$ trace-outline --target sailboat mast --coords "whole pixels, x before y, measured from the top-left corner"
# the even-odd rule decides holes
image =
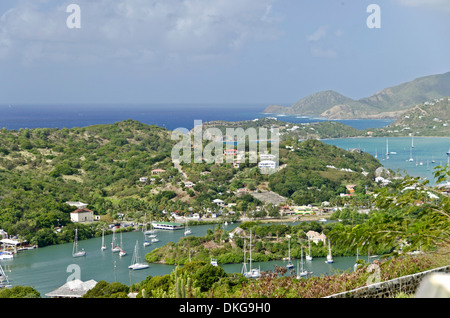
[[[252,230],[250,230],[250,257],[249,261],[250,267],[250,271],[252,268],[252,254],[251,256],[252,252]]]
[[[77,251],[77,229],[75,229],[75,235],[73,249],[73,253],[74,255]]]
[[[386,159],[389,159],[389,148],[388,139],[386,139]]]

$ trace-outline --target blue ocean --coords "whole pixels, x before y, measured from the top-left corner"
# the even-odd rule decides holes
[[[272,114],[264,114],[263,111],[267,105],[262,103],[252,104],[150,104],[146,105],[126,104],[104,105],[100,104],[86,105],[72,105],[68,104],[60,105],[0,105],[0,128],[5,128],[9,130],[17,130],[21,128],[62,128],[83,127],[98,124],[110,124],[129,119],[137,120],[146,124],[152,124],[172,130],[179,128],[193,129],[195,119],[204,122],[217,120],[234,121],[249,120],[266,117],[276,117],[280,120],[295,123],[303,123],[324,121],[328,119],[299,116],[288,116]],[[360,129],[384,127],[392,122],[392,120],[340,120],[345,124]]]

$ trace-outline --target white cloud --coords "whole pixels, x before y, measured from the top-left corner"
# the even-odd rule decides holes
[[[329,25],[324,25],[317,28],[313,33],[308,35],[307,38],[311,55],[315,57],[328,58],[335,58],[339,55],[336,49],[329,48],[336,39],[343,36],[343,32],[342,29],[338,29],[333,32],[329,32]]]
[[[135,61],[159,63],[169,56],[180,56],[193,61],[211,60],[211,55],[224,56],[246,46],[249,42],[274,39],[279,35],[277,19],[273,14],[271,4],[273,0],[105,0],[98,1],[80,0],[76,1],[81,9],[81,29],[69,29],[66,25],[66,20],[70,13],[66,12],[67,3],[55,0],[38,1],[34,0],[23,0],[0,17],[0,59],[19,57],[23,63],[32,63],[40,61],[62,60],[81,61],[91,60],[126,59]]]
[[[320,40],[324,38],[327,34],[328,26],[320,26],[316,31],[311,34],[307,36],[307,40],[311,42],[315,42]]]

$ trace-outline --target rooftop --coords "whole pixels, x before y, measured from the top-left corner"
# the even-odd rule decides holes
[[[84,282],[80,280],[76,279],[71,281],[70,281],[53,291],[46,294],[45,295],[49,297],[64,298],[81,298],[86,292],[94,287],[98,283],[94,280],[91,280]]]

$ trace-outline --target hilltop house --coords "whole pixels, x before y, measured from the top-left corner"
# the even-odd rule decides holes
[[[225,205],[224,201],[219,199],[216,199],[212,201],[213,203],[218,205],[222,207],[225,206]]]
[[[94,215],[93,211],[90,210],[85,208],[80,208],[70,213],[70,215],[71,221],[76,223],[81,222],[93,222],[94,220]]]
[[[224,152],[224,154],[228,156],[229,155],[236,156],[237,154],[237,150],[235,149],[225,149]]]
[[[276,158],[277,157],[273,154],[261,154],[259,156],[261,161],[262,160],[272,160]]]
[[[152,175],[164,173],[166,170],[162,169],[155,169],[151,171],[151,173]]]
[[[195,185],[196,184],[190,181],[185,181],[184,184],[185,188],[193,188]]]
[[[275,169],[277,165],[278,164],[274,161],[270,160],[263,160],[258,163],[258,167],[261,169]]]
[[[94,288],[97,283],[95,280],[91,280],[84,282],[78,279],[76,279],[67,282],[62,286],[50,292],[45,294],[47,297],[56,298],[82,298],[84,294],[86,294],[90,289]]]
[[[320,235],[318,232],[314,231],[308,231],[306,234],[307,238],[317,244],[320,240],[321,241],[325,244],[326,240],[326,235],[322,233]]]

